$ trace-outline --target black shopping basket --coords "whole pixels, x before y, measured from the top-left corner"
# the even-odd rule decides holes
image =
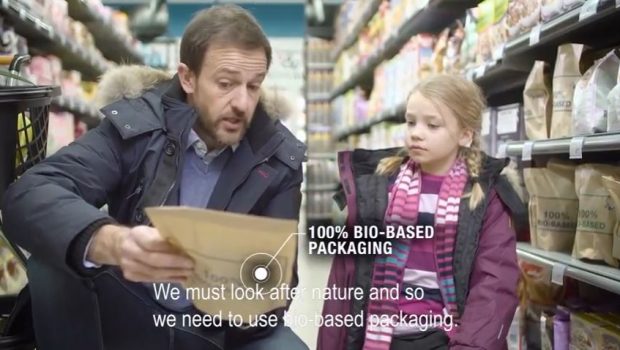
[[[8,87],[0,86],[0,197],[1,199],[8,185],[29,168],[45,158],[47,145],[47,136],[49,112],[49,108],[52,98],[59,94],[59,88],[46,86],[30,86]]]
[[[46,157],[49,109],[52,98],[60,94],[60,88],[51,86],[0,86],[0,201],[9,185],[28,169]],[[0,350],[30,350],[35,348],[35,342],[32,323],[32,313],[29,293],[27,285],[18,296],[0,297],[0,312],[4,322],[0,330]],[[18,72],[20,63],[29,58],[21,56],[15,58],[11,64],[11,72]],[[10,247],[20,260],[25,263],[25,258],[21,250],[11,242],[6,240]],[[23,80],[18,76],[13,76],[12,80]]]

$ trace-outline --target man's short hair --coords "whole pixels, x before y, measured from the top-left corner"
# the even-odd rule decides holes
[[[269,40],[256,20],[248,11],[237,5],[228,4],[214,6],[198,12],[189,23],[182,37],[180,49],[180,61],[188,66],[190,70],[199,75],[205,54],[210,44],[217,43],[229,43],[234,46],[238,46],[243,49],[264,49],[267,60],[267,68],[269,68],[272,57],[272,52]]]

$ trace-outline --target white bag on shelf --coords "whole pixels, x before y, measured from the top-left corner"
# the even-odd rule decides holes
[[[620,131],[620,68],[618,72],[617,82],[616,86],[612,89],[608,96],[608,105],[607,128],[608,132]]]
[[[620,60],[613,49],[602,58],[596,61],[594,65],[589,69],[579,81],[575,87],[572,112],[572,131],[573,135],[586,135],[596,133],[604,133],[607,129],[607,120],[608,98],[609,93],[616,84],[618,68],[620,67]]]

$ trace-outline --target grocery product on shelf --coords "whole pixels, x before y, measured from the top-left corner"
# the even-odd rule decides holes
[[[497,107],[495,133],[497,138],[496,141],[496,145],[497,149],[493,151],[499,150],[500,145],[505,144],[509,141],[524,140],[525,132],[525,128],[523,114],[523,109],[521,104],[517,103],[518,104],[513,104]]]
[[[557,305],[561,300],[565,291],[563,287],[551,282],[551,276],[552,270],[550,267],[542,266],[521,260],[519,264],[522,274],[522,280],[524,284],[523,293],[525,293],[526,299],[528,302],[543,306],[550,307]]]
[[[549,132],[551,121],[552,104],[551,87],[551,79],[548,73],[548,64],[543,61],[536,61],[528,77],[523,95],[524,101],[524,108],[525,130],[528,139],[533,140],[545,139],[549,138]]]
[[[579,206],[576,235],[572,253],[574,258],[602,261],[614,267],[620,267],[619,261],[612,256],[613,238],[613,229],[616,222],[616,214],[613,208],[613,202],[603,184],[602,176],[609,176],[620,177],[620,167],[604,164],[584,164],[577,167],[575,171],[575,188],[579,201]]]
[[[522,0],[517,2],[523,3],[524,11],[524,16],[522,16],[519,23],[519,27],[522,33],[529,31],[532,28],[540,23],[541,16],[542,0]]]
[[[554,347],[553,350],[569,350],[570,334],[570,312],[567,308],[559,305],[556,309],[555,314],[553,320],[553,343]]]
[[[565,12],[573,9],[584,4],[587,1],[585,0],[562,0],[563,2],[563,9]]]
[[[620,59],[616,54],[614,49],[593,64],[576,84],[574,93],[572,113],[572,135],[583,135],[606,132],[607,126],[608,94],[616,84],[617,74],[620,64]]]
[[[481,136],[481,150],[489,155],[493,155],[494,139],[494,135],[491,131],[494,125],[494,120],[495,114],[493,108],[488,108],[482,113]]]
[[[529,203],[531,240],[534,247],[549,251],[557,251],[567,253],[572,252],[577,225],[579,202],[575,190],[575,165],[553,160],[548,163],[546,168],[524,168],[524,177],[526,188],[530,196]]]
[[[494,23],[495,4],[494,0],[485,0],[478,5],[477,10],[477,31],[478,35],[476,64],[481,64],[491,60],[492,54]]]
[[[563,0],[543,0],[541,10],[541,19],[543,22],[547,22],[561,14],[563,10],[562,8]]]
[[[610,132],[616,131],[620,131],[620,68],[617,74],[617,79],[615,87],[611,90],[608,96],[608,104],[609,108],[607,118],[607,131]]]
[[[612,256],[616,259],[620,260],[620,180],[609,176],[603,176],[602,180],[603,184],[607,190],[612,201],[615,212],[615,218],[616,220],[613,227],[613,239]]]
[[[332,45],[330,41],[320,39],[316,38],[310,38],[307,43],[307,58],[308,62],[317,63],[331,63],[331,51]]]
[[[572,103],[576,84],[581,77],[580,66],[581,57],[585,46],[581,44],[565,44],[558,47],[558,51],[557,56],[553,79],[553,110],[552,115],[551,138],[555,138],[571,136],[572,132],[571,128],[572,124]]]

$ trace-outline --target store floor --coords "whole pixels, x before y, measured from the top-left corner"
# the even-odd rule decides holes
[[[292,303],[289,312],[290,316],[291,327],[295,332],[307,345],[312,350],[316,349],[316,343],[318,328],[314,326],[313,322],[309,322],[305,325],[302,324],[306,318],[314,320],[315,315],[321,315],[323,302],[312,297],[312,289],[321,288],[325,288],[327,284],[327,280],[331,263],[331,257],[325,257],[309,256],[307,253],[307,242],[305,236],[300,236],[299,243],[299,251],[298,270],[300,281],[299,288],[304,291],[303,298],[296,298]]]

